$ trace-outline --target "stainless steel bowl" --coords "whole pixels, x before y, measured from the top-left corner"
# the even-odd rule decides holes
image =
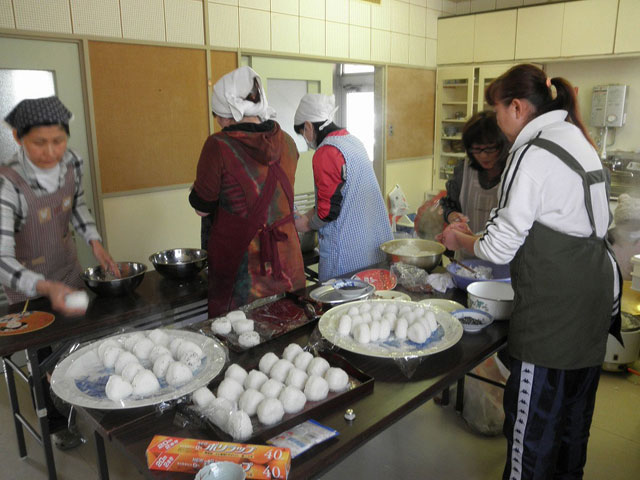
[[[442,255],[446,249],[442,244],[437,242],[423,239],[412,238],[406,239],[398,239],[389,241],[384,243],[380,246],[381,250],[388,254],[392,262],[400,262],[420,267],[428,271],[433,270],[436,266],[440,264]]]
[[[149,260],[157,271],[164,276],[168,278],[180,280],[189,279],[194,277],[207,265],[207,252],[201,249],[185,248],[177,248],[158,252],[150,255]]]
[[[298,232],[301,248],[302,253],[312,252],[318,244],[318,238],[316,230],[312,230],[307,232],[303,233]]]
[[[121,274],[121,278],[117,278],[111,273],[106,271],[100,266],[86,268],[82,273],[81,277],[89,289],[101,296],[114,296],[123,295],[134,291],[142,281],[147,268],[144,264],[135,262],[118,262],[117,264]]]

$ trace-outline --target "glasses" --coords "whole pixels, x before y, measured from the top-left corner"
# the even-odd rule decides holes
[[[491,146],[489,146],[482,148],[475,147],[471,147],[468,151],[470,153],[474,155],[477,155],[483,153],[483,152],[489,154],[497,153],[499,151],[499,147],[495,145]]]

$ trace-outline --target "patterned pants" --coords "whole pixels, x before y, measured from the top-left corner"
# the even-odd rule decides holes
[[[507,458],[503,480],[522,480],[581,479],[586,461],[587,446],[601,366],[572,370],[560,370],[541,367],[511,358],[511,374],[506,385],[504,396],[505,419],[504,432],[508,442]]]

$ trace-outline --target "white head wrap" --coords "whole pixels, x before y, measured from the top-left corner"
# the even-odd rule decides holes
[[[322,130],[332,122],[338,107],[335,106],[335,95],[311,94],[306,94],[301,100],[294,116],[294,125],[298,125],[302,124],[306,121],[313,123],[320,122],[324,122],[318,129]]]
[[[275,117],[275,112],[269,107],[261,80],[259,76],[254,70],[247,66],[243,66],[225,75],[217,81],[213,88],[213,92],[211,104],[213,112],[220,117],[228,118],[232,118],[236,121],[240,121],[244,116],[257,116],[262,121]],[[260,96],[260,100],[257,104],[244,99],[253,91],[255,78],[257,81]]]

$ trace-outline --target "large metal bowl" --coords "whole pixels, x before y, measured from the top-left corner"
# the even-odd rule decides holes
[[[406,239],[398,239],[389,241],[380,245],[381,250],[388,254],[392,262],[400,262],[420,267],[428,271],[433,270],[436,266],[440,264],[442,255],[446,249],[442,244],[437,242],[423,239],[412,238]]]
[[[157,252],[148,257],[157,272],[170,279],[183,280],[189,279],[194,277],[207,265],[207,252],[201,249],[185,248],[178,248]]]
[[[142,281],[147,268],[144,264],[136,262],[118,262],[117,264],[121,274],[121,278],[117,278],[111,273],[106,271],[100,266],[86,268],[80,276],[89,289],[101,296],[114,296],[123,295],[134,291]]]
[[[312,252],[318,244],[318,236],[316,230],[310,230],[310,231],[303,233],[298,232],[301,248],[302,253]]]

